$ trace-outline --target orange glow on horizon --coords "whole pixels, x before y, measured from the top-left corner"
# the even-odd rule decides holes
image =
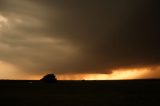
[[[114,71],[110,74],[56,74],[57,79],[60,80],[118,80],[133,79],[138,79],[153,78],[160,78],[160,73],[158,69],[156,72],[156,69],[153,73],[153,70],[150,68],[136,68],[132,69],[122,69],[112,70]],[[44,76],[42,75],[32,75],[27,78],[27,79],[38,80],[42,78]]]
[[[57,75],[57,78],[60,80],[84,80],[82,79],[87,80],[115,80],[130,79],[136,79],[140,78],[147,73],[148,73],[149,70],[147,68],[144,68],[140,69],[124,69],[126,70],[121,69],[117,70],[112,70],[114,71],[110,74],[77,74],[71,75],[73,74],[69,75],[70,74],[64,75]]]
[[[78,74],[80,73],[70,74],[55,74],[58,80],[115,80],[132,79],[137,79],[154,78],[160,78],[160,66],[151,66],[153,67],[138,68],[126,69],[122,69],[112,70],[112,73],[108,74],[100,74],[102,73],[96,74],[91,73],[85,74],[86,73]],[[1,61],[0,62],[0,79],[8,79],[25,80],[38,80],[42,78],[47,73],[39,74],[33,73],[35,74],[27,73],[23,72],[23,71],[14,65],[7,62]]]

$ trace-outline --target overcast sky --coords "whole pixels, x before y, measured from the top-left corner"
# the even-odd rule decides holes
[[[158,67],[160,64],[160,20],[160,14],[158,0],[0,0],[0,51],[1,73],[6,74],[3,70],[4,64],[7,64],[6,67],[13,66],[21,72],[34,75],[38,75],[52,72],[58,74],[83,74],[87,73],[90,74],[96,73],[103,74],[109,74],[113,72],[113,70],[125,68],[137,68],[152,67],[152,77],[154,77],[155,73],[160,73],[159,67],[154,72],[153,67]],[[7,68],[7,71],[14,68]]]

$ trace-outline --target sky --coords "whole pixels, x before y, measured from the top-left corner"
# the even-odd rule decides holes
[[[159,43],[160,35],[160,20],[160,13],[158,4],[159,0],[0,0],[0,79],[38,79],[44,75],[50,73],[54,73],[60,79],[67,79],[71,80],[78,79],[94,80],[109,79],[126,79],[149,78],[160,78],[160,41]]]

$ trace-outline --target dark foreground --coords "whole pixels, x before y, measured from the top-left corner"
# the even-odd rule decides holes
[[[7,106],[5,105],[12,106],[147,106],[145,105],[152,106],[160,106],[160,80],[141,80],[119,81],[58,81],[57,83],[53,84],[44,83],[39,81],[2,81],[1,79],[0,84],[0,106]]]

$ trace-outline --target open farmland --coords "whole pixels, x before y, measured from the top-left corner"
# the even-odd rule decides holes
[[[32,81],[26,80],[22,81],[12,80],[1,80],[0,83],[0,106],[7,106],[5,105],[12,106],[113,106],[117,105],[121,106],[125,105],[129,106],[131,105],[138,106],[151,105],[155,106],[159,104],[160,106],[160,80],[135,80],[113,81],[59,81],[56,83],[45,83],[38,81]]]

